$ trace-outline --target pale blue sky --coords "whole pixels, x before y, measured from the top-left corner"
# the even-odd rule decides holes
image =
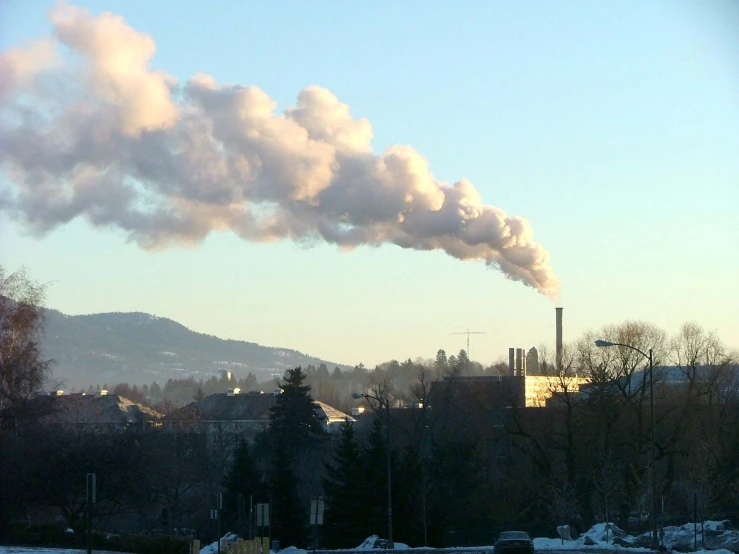
[[[739,4],[732,1],[634,2],[361,2],[113,1],[85,1],[92,14],[110,10],[155,39],[158,49],[152,65],[182,80],[202,70],[220,82],[258,85],[284,108],[294,104],[299,90],[310,83],[326,87],[351,106],[352,116],[370,119],[376,153],[393,144],[410,144],[426,157],[437,179],[452,182],[468,177],[486,202],[529,220],[562,283],[566,341],[575,339],[585,330],[630,319],[651,321],[671,333],[687,320],[715,330],[728,345],[739,349],[739,219]],[[24,264],[38,280],[52,282],[47,305],[67,313],[142,311],[174,319],[195,330],[220,336],[291,348],[343,363],[372,365],[393,358],[432,357],[440,347],[454,353],[464,346],[465,337],[449,334],[469,328],[487,335],[472,337],[472,357],[486,363],[506,357],[508,346],[528,347],[554,343],[554,309],[550,300],[477,262],[460,262],[440,252],[418,252],[387,246],[344,253],[329,245],[249,244],[228,233],[212,235],[198,248],[149,253],[127,242],[120,231],[95,229],[78,220],[43,237],[29,237],[19,222],[0,220],[0,264],[11,270]],[[0,0],[0,51],[51,32],[45,13],[54,3]]]

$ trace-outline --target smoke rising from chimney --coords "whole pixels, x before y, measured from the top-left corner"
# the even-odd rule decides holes
[[[143,249],[157,249],[175,244],[196,245],[213,231],[228,230],[250,241],[325,241],[346,249],[389,243],[416,250],[442,250],[459,260],[478,260],[554,299],[560,283],[549,264],[549,253],[536,241],[529,221],[483,203],[472,183],[463,179],[451,184],[436,181],[425,158],[410,146],[396,145],[377,155],[371,150],[372,128],[368,120],[351,117],[349,107],[324,88],[310,85],[299,92],[296,105],[276,114],[276,103],[256,86],[225,85],[200,72],[182,84],[166,73],[148,67],[157,47],[153,39],[129,26],[123,18],[107,13],[96,16],[74,6],[60,5],[49,11],[54,37],[0,53],[0,167],[7,184],[0,192],[0,212],[20,220],[33,232],[42,235],[81,216],[94,226],[120,229]]]

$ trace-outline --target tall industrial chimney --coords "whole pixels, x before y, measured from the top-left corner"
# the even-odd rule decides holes
[[[514,375],[515,377],[515,349],[513,348],[509,348],[509,376],[513,377]]]
[[[563,340],[562,336],[563,334],[562,328],[563,324],[563,307],[556,307],[556,367],[559,374],[562,370],[562,362]]]
[[[515,375],[517,376],[521,376],[523,371],[523,349],[519,348],[516,348],[516,370]]]

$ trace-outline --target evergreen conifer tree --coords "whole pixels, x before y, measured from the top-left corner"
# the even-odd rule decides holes
[[[310,395],[310,386],[304,385],[306,374],[298,367],[287,371],[284,383],[280,386],[282,393],[277,396],[275,403],[270,409],[270,417],[269,434],[273,444],[279,443],[284,446],[288,454],[293,454],[318,443],[325,435],[317,415],[317,407]]]
[[[442,349],[437,351],[436,359],[434,365],[437,374],[442,375],[446,374],[448,370],[448,362],[446,352]]]
[[[243,537],[249,528],[249,502],[251,497],[253,504],[262,502],[266,504],[269,500],[269,491],[253,455],[252,448],[248,442],[244,442],[235,450],[233,461],[228,469],[223,483],[227,492],[225,505],[228,523],[239,525],[239,532]],[[239,519],[239,496],[242,497],[244,511]]]
[[[303,496],[306,483],[301,480],[315,473],[315,448],[326,436],[318,416],[318,408],[310,396],[310,387],[304,384],[307,375],[298,367],[286,372],[284,383],[280,385],[281,391],[270,410],[270,424],[266,435],[273,453],[270,486],[273,507],[272,528],[273,535],[280,541],[283,547],[304,545],[307,540],[307,508]]]
[[[433,504],[430,473],[425,465],[418,451],[413,445],[409,445],[405,450],[401,463],[399,464],[397,481],[402,484],[397,496],[398,500],[394,510],[397,534],[403,542],[411,544],[428,545],[428,532]]]
[[[468,354],[464,349],[461,349],[456,360],[455,368],[457,369],[459,373],[466,376],[469,372],[471,364]]]
[[[270,478],[271,512],[271,527],[273,538],[279,540],[282,548],[291,546],[302,547],[307,544],[306,508],[298,490],[298,480],[292,468],[292,461],[284,444],[278,442],[275,448],[272,471]]]
[[[332,461],[326,468],[326,476],[323,481],[326,506],[324,530],[327,546],[331,548],[352,548],[361,543],[367,536],[364,511],[366,490],[359,446],[355,438],[353,424],[347,420],[342,427],[339,442],[333,454]]]
[[[365,534],[377,534],[384,537],[387,533],[387,460],[386,437],[381,418],[376,416],[373,421],[368,440],[368,445],[363,454],[366,494],[365,493],[366,510],[364,516]]]

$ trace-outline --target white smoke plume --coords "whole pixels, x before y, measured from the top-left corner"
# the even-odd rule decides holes
[[[258,87],[220,84],[200,72],[183,84],[167,74],[148,67],[156,49],[155,41],[110,12],[95,16],[80,8],[60,4],[49,12],[54,37],[0,53],[0,211],[22,221],[32,231],[40,235],[81,216],[95,226],[119,228],[144,249],[162,248],[174,244],[196,244],[214,230],[229,230],[250,241],[321,240],[347,248],[388,243],[417,250],[442,250],[460,260],[478,259],[554,299],[560,283],[549,265],[549,253],[534,240],[530,222],[483,203],[473,184],[463,179],[451,185],[435,180],[425,158],[410,146],[392,146],[378,156],[371,150],[372,130],[369,120],[352,118],[349,107],[324,88],[309,85],[299,93],[296,106],[276,114],[276,103]]]

